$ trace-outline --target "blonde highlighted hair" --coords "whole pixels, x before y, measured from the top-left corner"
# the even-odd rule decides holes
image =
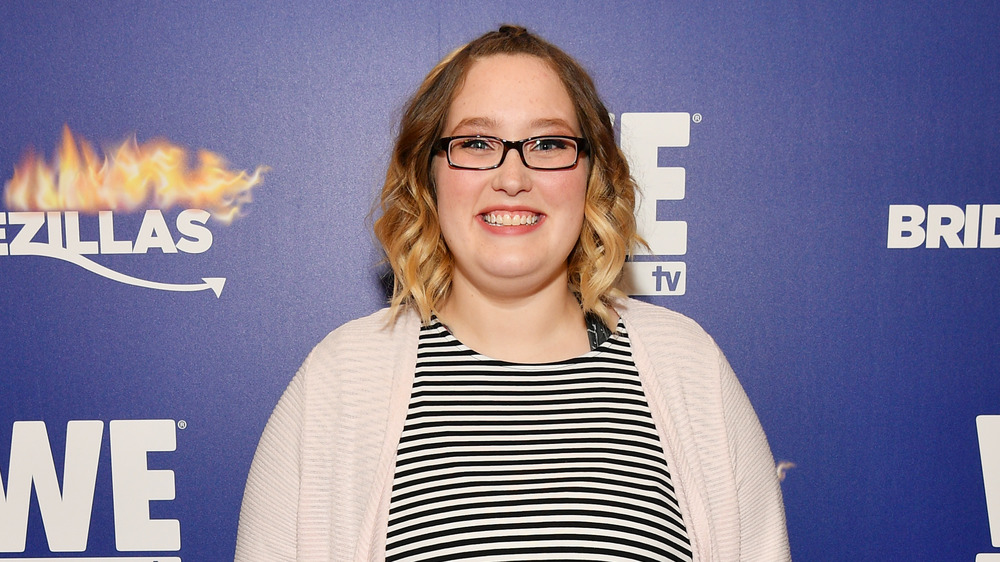
[[[573,101],[583,137],[588,139],[589,173],[582,232],[568,259],[568,287],[578,297],[585,312],[597,314],[612,330],[618,317],[611,307],[612,300],[624,296],[620,286],[625,258],[638,242],[634,214],[636,187],[624,155],[616,145],[610,115],[598,95],[592,79],[578,63],[560,49],[520,27],[505,25],[476,39],[449,54],[431,70],[405,108],[380,197],[380,215],[374,223],[374,231],[383,248],[394,277],[390,306],[395,317],[404,306],[413,306],[425,322],[450,293],[453,265],[452,257],[441,235],[431,170],[435,142],[441,137],[449,106],[473,62],[492,55],[530,55],[544,60],[555,70]]]

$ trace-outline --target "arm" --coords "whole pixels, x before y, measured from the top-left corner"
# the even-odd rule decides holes
[[[301,371],[288,386],[270,417],[258,445],[247,480],[240,516],[235,557],[235,562],[295,562],[297,554],[297,520],[300,474],[300,443],[304,405],[304,386]]]
[[[751,560],[767,562],[790,560],[785,517],[780,488],[773,458],[761,425],[743,389],[726,360],[720,352],[720,373],[724,416],[736,486],[740,532],[740,560],[747,561]]]

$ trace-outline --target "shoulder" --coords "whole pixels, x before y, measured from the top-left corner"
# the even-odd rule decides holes
[[[371,360],[388,359],[394,355],[392,351],[405,346],[416,339],[420,324],[418,316],[407,310],[402,311],[394,320],[391,316],[390,310],[386,308],[371,314],[345,323],[332,331],[314,347],[303,365],[303,370],[314,368],[318,365],[335,365],[338,361],[353,360]]]
[[[720,398],[723,381],[732,375],[724,355],[711,337],[697,322],[678,312],[636,300],[629,299],[617,302],[615,308],[623,318],[632,349],[633,358],[640,373],[644,375],[644,384],[662,386],[663,390],[678,396],[697,397],[700,404]]]
[[[397,317],[393,319],[389,308],[383,308],[369,315],[346,322],[331,332],[318,344],[317,348],[324,348],[338,345],[342,343],[356,343],[364,341],[370,341],[375,344],[382,343],[396,339],[407,334],[414,333],[419,327],[419,319],[416,314],[408,310],[401,311]]]
[[[614,303],[614,308],[624,320],[630,338],[642,340],[659,349],[663,349],[665,344],[677,345],[702,351],[718,349],[714,341],[709,335],[696,321],[676,311],[634,299],[620,299]]]
[[[395,375],[407,370],[411,371],[415,361],[420,322],[417,314],[404,310],[393,320],[387,308],[373,314],[347,322],[331,332],[313,348],[294,377],[293,384],[298,384],[308,403],[330,400],[340,402],[344,396],[366,396],[388,392]]]

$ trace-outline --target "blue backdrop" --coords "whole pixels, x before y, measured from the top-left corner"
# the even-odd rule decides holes
[[[199,148],[226,158],[229,172],[266,170],[233,222],[194,220],[182,211],[204,205],[157,203],[154,215],[119,209],[103,217],[56,204],[49,215],[30,215],[9,200],[0,215],[0,472],[5,493],[0,507],[0,559],[85,556],[138,560],[231,560],[243,483],[260,433],[279,395],[310,348],[335,326],[383,306],[369,216],[402,105],[429,68],[449,50],[503,22],[522,23],[568,51],[590,70],[612,112],[670,114],[689,142],[654,144],[659,167],[684,168],[680,185],[661,198],[650,185],[657,220],[681,226],[686,247],[642,260],[672,267],[674,286],[646,299],[699,319],[724,349],[754,403],[778,460],[795,462],[783,484],[793,558],[800,560],[975,560],[978,553],[1000,556],[1000,527],[991,540],[986,488],[1000,485],[1000,468],[981,462],[980,447],[1000,447],[1000,430],[977,433],[977,417],[1000,415],[999,249],[1000,7],[990,2],[773,3],[657,2],[515,2],[487,5],[445,1],[385,3],[299,1],[284,6],[268,2],[5,2],[0,5],[0,170],[9,193],[16,168],[35,154],[51,166],[65,126],[103,155],[133,135],[139,147],[157,139],[188,150],[192,169]],[[64,253],[78,225],[77,240],[100,243],[97,254]],[[202,278],[225,278],[220,296]],[[123,240],[132,250],[109,253]]]

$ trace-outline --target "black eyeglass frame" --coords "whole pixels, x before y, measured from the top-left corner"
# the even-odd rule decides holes
[[[511,141],[488,135],[461,135],[441,138],[433,145],[437,150],[445,153],[449,166],[456,169],[471,170],[486,170],[495,169],[503,165],[507,154],[511,150],[516,150],[525,168],[544,171],[556,171],[574,168],[578,163],[581,152],[589,154],[589,143],[586,138],[562,135],[544,135],[532,137],[516,141]],[[449,147],[452,142],[460,139],[484,139],[498,141],[503,144],[504,150],[498,163],[488,167],[472,167],[456,165],[452,161]],[[524,145],[542,139],[554,139],[571,140],[575,142],[577,147],[575,159],[571,164],[555,168],[549,168],[533,166],[528,164],[522,151]]]

